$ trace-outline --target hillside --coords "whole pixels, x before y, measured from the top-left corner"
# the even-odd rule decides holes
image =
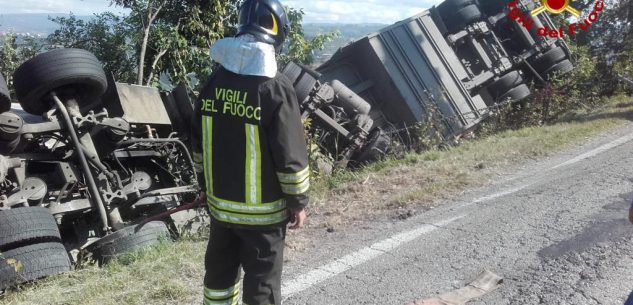
[[[325,62],[338,49],[363,36],[376,31],[387,26],[386,24],[326,24],[304,24],[304,33],[307,38],[312,38],[319,34],[334,32],[338,32],[340,37],[326,44],[324,50],[316,54],[316,60],[315,65]]]
[[[24,34],[28,33],[34,35],[46,36],[51,33],[57,28],[57,24],[51,21],[52,18],[63,16],[68,16],[68,14],[0,14],[0,34],[11,32]],[[89,16],[78,16],[80,19],[89,18]]]
[[[321,33],[339,32],[340,36],[335,40],[326,44],[326,48],[317,55],[317,62],[323,62],[339,48],[367,34],[378,30],[386,26],[385,24],[343,24],[326,23],[322,24],[304,24],[304,32],[307,37],[311,38]],[[0,14],[0,36],[4,33],[11,32],[45,37],[57,29],[57,25],[49,19],[61,16],[68,16],[68,14]],[[91,16],[76,16],[81,19],[89,19]]]

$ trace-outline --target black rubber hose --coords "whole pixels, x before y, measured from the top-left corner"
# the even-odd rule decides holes
[[[76,152],[79,158],[80,164],[84,171],[88,185],[88,189],[97,206],[103,225],[104,232],[108,232],[108,222],[107,213],[93,176],[83,151],[81,143],[76,133],[67,109],[57,95],[53,92],[51,92],[51,96],[55,102],[64,119],[66,126],[67,124],[68,131],[75,146]]]

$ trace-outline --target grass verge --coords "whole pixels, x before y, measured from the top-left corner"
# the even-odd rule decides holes
[[[464,142],[459,146],[444,150],[438,150],[409,154],[399,159],[392,158],[372,164],[362,170],[337,172],[330,178],[317,180],[313,188],[313,203],[311,209],[313,214],[327,216],[327,226],[337,226],[379,214],[390,213],[397,208],[392,216],[401,217],[399,209],[423,209],[431,207],[436,200],[467,188],[483,185],[495,179],[494,173],[497,168],[549,155],[590,138],[611,128],[633,120],[633,104],[630,97],[620,96],[609,99],[601,108],[572,113],[556,124],[505,131],[479,139]]]
[[[310,211],[313,217],[312,226],[319,226],[323,223],[348,223],[350,218],[367,219],[375,213],[428,205],[438,198],[470,187],[487,183],[495,169],[511,163],[552,154],[621,124],[633,120],[633,105],[628,97],[612,98],[603,108],[570,115],[563,121],[554,125],[503,132],[492,136],[464,143],[458,147],[440,151],[430,151],[420,154],[410,154],[400,159],[388,159],[371,165],[360,171],[342,171],[327,179],[318,179],[312,191],[315,199]],[[175,243],[164,243],[155,248],[138,252],[121,258],[104,268],[89,266],[65,275],[58,276],[32,284],[23,285],[16,290],[6,292],[0,299],[2,305],[46,304],[51,305],[81,304],[85,305],[156,304],[199,304],[201,300],[201,284],[204,271],[203,260],[206,242],[186,239]]]
[[[24,285],[13,291],[7,291],[0,300],[0,304],[7,305],[11,304],[84,305],[162,304],[200,304],[202,299],[200,283],[204,273],[203,260],[206,241],[183,240],[176,243],[164,242],[155,247],[146,249],[118,258],[103,268],[92,265],[70,273],[56,276],[31,284]]]

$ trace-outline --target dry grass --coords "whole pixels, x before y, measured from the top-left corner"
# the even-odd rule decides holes
[[[536,158],[554,153],[615,126],[633,119],[633,104],[622,103],[631,100],[621,98],[595,111],[568,117],[566,121],[556,125],[505,132],[497,135],[464,143],[460,146],[449,150],[426,152],[422,154],[410,154],[401,159],[390,159],[372,165],[363,170],[354,172],[347,171],[338,173],[329,179],[318,181],[314,191],[314,199],[310,209],[309,229],[289,238],[289,248],[301,251],[305,243],[310,243],[322,233],[323,227],[341,229],[353,224],[380,217],[395,217],[406,218],[417,210],[429,208],[440,198],[467,188],[488,183],[497,168],[530,158]],[[0,300],[1,305],[18,305],[35,304],[60,305],[81,304],[85,305],[156,304],[200,304],[203,272],[203,259],[206,242],[187,239],[174,244],[163,244],[156,248],[124,257],[102,269],[90,266],[67,275],[58,276],[38,283],[22,286],[16,291],[8,291]]]
[[[402,210],[422,210],[430,208],[439,199],[464,189],[489,183],[496,169],[507,165],[541,157],[554,153],[615,126],[633,120],[633,105],[628,97],[619,97],[613,99],[602,108],[589,112],[577,113],[569,116],[562,122],[551,126],[535,127],[503,132],[492,136],[462,143],[460,146],[446,150],[430,151],[420,154],[410,154],[401,159],[390,159],[370,166],[362,171],[336,173],[332,179],[318,182],[315,201],[311,207],[312,216],[318,218],[316,222],[328,227],[338,227],[381,215],[396,217],[402,217]],[[363,211],[360,213],[351,213],[347,211]]]

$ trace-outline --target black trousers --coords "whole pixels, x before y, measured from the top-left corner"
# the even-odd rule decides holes
[[[204,305],[225,304],[229,305],[238,304],[239,292],[240,265],[244,271],[243,286],[243,304],[248,305],[281,305],[281,279],[283,260],[283,252],[286,230],[285,226],[263,230],[253,230],[224,227],[212,219],[211,224],[211,231],[205,259],[206,274],[204,279],[205,289]]]

